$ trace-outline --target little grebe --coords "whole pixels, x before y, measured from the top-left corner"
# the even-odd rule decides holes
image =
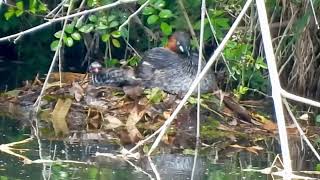
[[[92,80],[94,85],[110,85],[115,86],[138,85],[148,88],[158,87],[167,92],[173,94],[184,94],[187,92],[196,76],[198,67],[198,55],[194,53],[190,54],[190,39],[189,35],[183,32],[176,32],[170,37],[166,48],[162,47],[157,47],[145,52],[143,57],[136,70],[121,68],[114,68],[104,69],[98,62],[94,62],[90,65],[89,70],[92,74]],[[212,70],[209,70],[201,82],[201,92],[211,92],[217,89],[217,86],[215,76]],[[206,61],[202,60],[202,69],[204,66]]]

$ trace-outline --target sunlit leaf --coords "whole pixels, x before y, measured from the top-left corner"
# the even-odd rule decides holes
[[[110,34],[106,33],[107,34],[103,34],[102,37],[101,37],[103,42],[108,42],[110,37]]]
[[[158,21],[159,17],[160,16],[154,15],[152,15],[148,17],[147,22],[147,23],[151,25],[152,24],[156,23]]]
[[[67,24],[65,28],[65,31],[70,34],[73,33],[74,29],[74,23],[70,23],[72,24]]]
[[[35,0],[29,0],[29,11],[34,14],[36,13],[36,7],[37,1]]]
[[[24,12],[23,10],[17,9],[16,9],[15,13],[17,17],[21,16]]]
[[[107,29],[110,27],[102,22],[98,22],[97,26],[96,24],[96,29],[101,30]]]
[[[164,22],[162,22],[160,26],[161,30],[164,34],[168,36],[172,34],[172,27],[168,24]]]
[[[71,47],[73,46],[74,42],[72,38],[70,37],[65,37],[67,38],[63,38],[64,42],[66,45],[66,46]]]
[[[76,22],[75,27],[79,29],[80,28],[82,27],[83,23],[83,18],[79,18]]]
[[[172,10],[165,9],[163,10],[161,10],[159,14],[159,17],[162,18],[169,18],[173,16],[172,12],[170,11]]]
[[[119,38],[121,36],[121,32],[119,31],[114,31],[110,34],[115,38]]]
[[[56,51],[58,49],[59,41],[60,40],[57,40],[53,41],[50,45],[50,47],[52,51]]]
[[[161,0],[157,0],[155,4],[153,5],[158,8],[163,8],[165,5],[165,1]]]
[[[18,10],[22,10],[23,12],[24,8],[24,4],[23,1],[20,1],[16,3],[16,6]]]
[[[74,40],[78,40],[77,41],[81,39],[81,36],[79,32],[75,32],[71,34],[71,36]]]
[[[150,7],[145,7],[142,14],[145,15],[149,15],[154,14],[155,10],[154,8]]]
[[[83,26],[79,29],[80,32],[87,33],[91,32],[94,28],[94,25],[92,24],[87,24]]]
[[[10,7],[9,8],[5,13],[4,15],[6,20],[8,20],[15,15],[15,11],[14,8]]]
[[[62,34],[65,34],[61,32],[63,31],[61,30],[57,32],[53,35],[57,38],[61,38]]]
[[[121,46],[119,41],[116,39],[112,39],[112,43],[115,47],[120,48],[120,46]]]
[[[43,3],[40,3],[39,7],[38,8],[39,12],[47,12],[48,10],[47,5]]]

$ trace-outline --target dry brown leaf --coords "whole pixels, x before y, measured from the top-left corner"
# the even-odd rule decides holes
[[[227,131],[232,131],[234,130],[222,124],[219,124],[217,128],[218,130]]]
[[[246,150],[255,154],[258,155],[258,151],[264,150],[263,149],[263,148],[259,146],[250,146],[252,147],[247,147]]]
[[[138,105],[135,105],[131,111],[129,115],[128,119],[126,123],[126,127],[129,134],[130,139],[134,142],[136,142],[143,137],[142,135],[136,127],[137,122],[139,122],[144,115],[146,110],[145,107],[143,110],[139,111]]]
[[[109,115],[107,115],[103,118],[108,121],[108,124],[103,126],[107,129],[114,129],[116,128],[124,125],[121,120],[120,121],[117,117]]]
[[[52,121],[56,136],[57,135],[60,133],[67,134],[69,133],[69,130],[66,121],[66,117],[71,106],[72,102],[72,100],[68,98],[64,100],[59,98],[52,113]]]
[[[139,105],[135,105],[132,110],[131,110],[129,115],[128,118],[127,123],[126,121],[126,126],[135,126],[135,124],[139,122],[144,115],[146,110],[145,106],[144,109],[143,108],[140,112],[138,106]]]
[[[274,122],[270,121],[265,121],[263,125],[262,126],[263,128],[271,132],[273,132],[273,131],[277,130],[277,126]]]
[[[74,82],[72,82],[72,89],[71,87],[70,92],[74,97],[77,102],[79,102],[83,97],[85,95],[84,90],[79,84],[80,83]]]
[[[246,147],[238,145],[239,144],[235,144],[231,145],[228,146],[239,149],[246,149]]]
[[[69,72],[62,72],[61,74],[62,78],[62,82],[65,83],[70,84],[75,81],[78,81],[84,78],[86,74],[75,73]],[[50,80],[53,81],[59,81],[60,79],[60,74],[58,73],[51,73],[50,76]]]
[[[164,118],[167,119],[170,117],[172,112],[170,111],[164,111],[163,114]]]

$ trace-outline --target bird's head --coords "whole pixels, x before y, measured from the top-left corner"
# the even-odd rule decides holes
[[[188,34],[184,32],[179,31],[177,32],[176,32],[172,35],[170,37],[168,41],[168,43],[166,47],[171,50],[177,53],[185,55],[190,56],[190,38],[189,34]]]
[[[89,67],[89,72],[95,74],[99,73],[100,71],[101,73],[102,68],[103,68],[101,64],[98,62],[95,61],[91,63]]]

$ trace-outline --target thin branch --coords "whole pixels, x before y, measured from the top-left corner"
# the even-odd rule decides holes
[[[148,153],[149,157],[150,156],[152,152],[153,152],[160,142],[166,130],[179,112],[187,101],[197,86],[200,81],[211,67],[222,51],[227,42],[231,37],[236,28],[237,27],[248,8],[249,7],[252,0],[248,0],[245,4],[242,10],[237,18],[234,22],[230,29],[223,40],[209,60],[205,67],[203,69],[200,74],[193,82],[190,87],[188,91],[177,107],[171,115],[160,128],[161,130],[157,138],[151,147]]]
[[[147,0],[146,2],[137,9],[137,11],[136,11],[128,17],[126,21],[121,25],[119,27],[119,31],[121,31],[123,27],[127,25],[133,17],[137,15],[142,9],[150,3],[150,0]]]
[[[50,21],[40,25],[34,27],[18,33],[4,37],[0,38],[0,42],[10,40],[19,36],[28,34],[44,28],[57,22],[67,19],[84,15],[95,12],[111,8],[117,6],[121,4],[132,3],[130,2],[135,2],[138,0],[118,0],[116,2],[99,7],[93,9],[81,11],[81,12],[69,15],[70,16],[65,16],[58,18],[50,20]]]
[[[310,1],[310,5],[312,9],[313,16],[315,21],[315,23],[317,27],[317,29],[320,29],[319,24],[317,19],[317,15],[316,15],[314,7],[313,2],[312,0],[308,0]]]
[[[268,20],[266,11],[265,2],[264,0],[256,0],[256,7],[257,7],[260,26],[263,41],[264,49],[266,56],[268,66],[269,74],[271,80],[272,88],[272,94],[274,102],[274,106],[276,114],[279,133],[281,143],[282,157],[284,161],[284,171],[288,174],[292,172],[291,161],[289,147],[286,127],[283,108],[282,102],[281,91],[281,87],[277,69],[275,56],[273,51],[273,47],[271,39],[270,29],[268,24]],[[285,179],[289,179],[291,177],[285,177]]]
[[[199,45],[198,40],[196,36],[195,32],[192,25],[187,13],[183,3],[182,0],[178,0],[178,3],[181,9],[185,19],[189,28],[189,30],[193,39],[196,41],[196,45],[199,50]]]
[[[286,99],[283,99],[283,102],[290,116],[297,128],[299,133],[300,133],[300,135],[309,147],[316,157],[317,157],[318,161],[320,161],[320,156],[319,154],[315,149],[312,144],[307,137],[300,126],[292,112]]]
[[[57,59],[60,52],[60,50],[62,46],[63,35],[61,35],[60,40],[59,38],[58,48],[55,52],[54,56],[49,69],[45,80],[39,96],[38,97],[38,98],[34,104],[35,107],[36,105],[36,112],[38,112],[40,108],[41,100],[47,86],[49,79],[51,73],[52,73],[54,65],[55,65],[56,59]],[[62,86],[61,83],[61,72],[60,67],[61,69],[61,63],[59,59],[59,72],[60,82],[60,86]],[[67,23],[67,19],[66,18],[62,29],[62,34],[66,33],[65,32],[65,28]],[[73,1],[74,0],[71,0],[68,8],[67,13],[70,13]],[[38,132],[38,128],[37,126],[37,130]]]
[[[219,44],[218,40],[216,36],[216,32],[214,28],[208,13],[206,9],[205,13],[206,11],[206,14],[209,24],[211,30],[216,43],[217,43],[218,47],[219,45]],[[236,78],[231,71],[230,66],[229,68],[229,63],[227,62],[223,53],[222,52],[221,56],[224,62],[224,63],[226,66],[230,76],[235,80],[236,80]]]
[[[320,109],[320,102],[315,101],[310,99],[298,96],[288,92],[281,88],[281,95],[286,98],[300,102],[311,105],[317,107],[319,107]]]
[[[197,162],[198,152],[200,144],[200,103],[201,87],[201,83],[199,82],[197,89],[198,90],[197,95],[197,119],[196,138],[196,144],[192,170],[191,179],[192,180],[194,179],[195,171]],[[201,71],[202,64],[203,50],[203,46],[204,42],[203,41],[204,31],[204,27],[205,23],[204,22],[205,18],[206,6],[206,1],[204,0],[202,0],[201,11],[201,16],[200,35],[200,42],[198,62],[197,77],[198,77]]]

